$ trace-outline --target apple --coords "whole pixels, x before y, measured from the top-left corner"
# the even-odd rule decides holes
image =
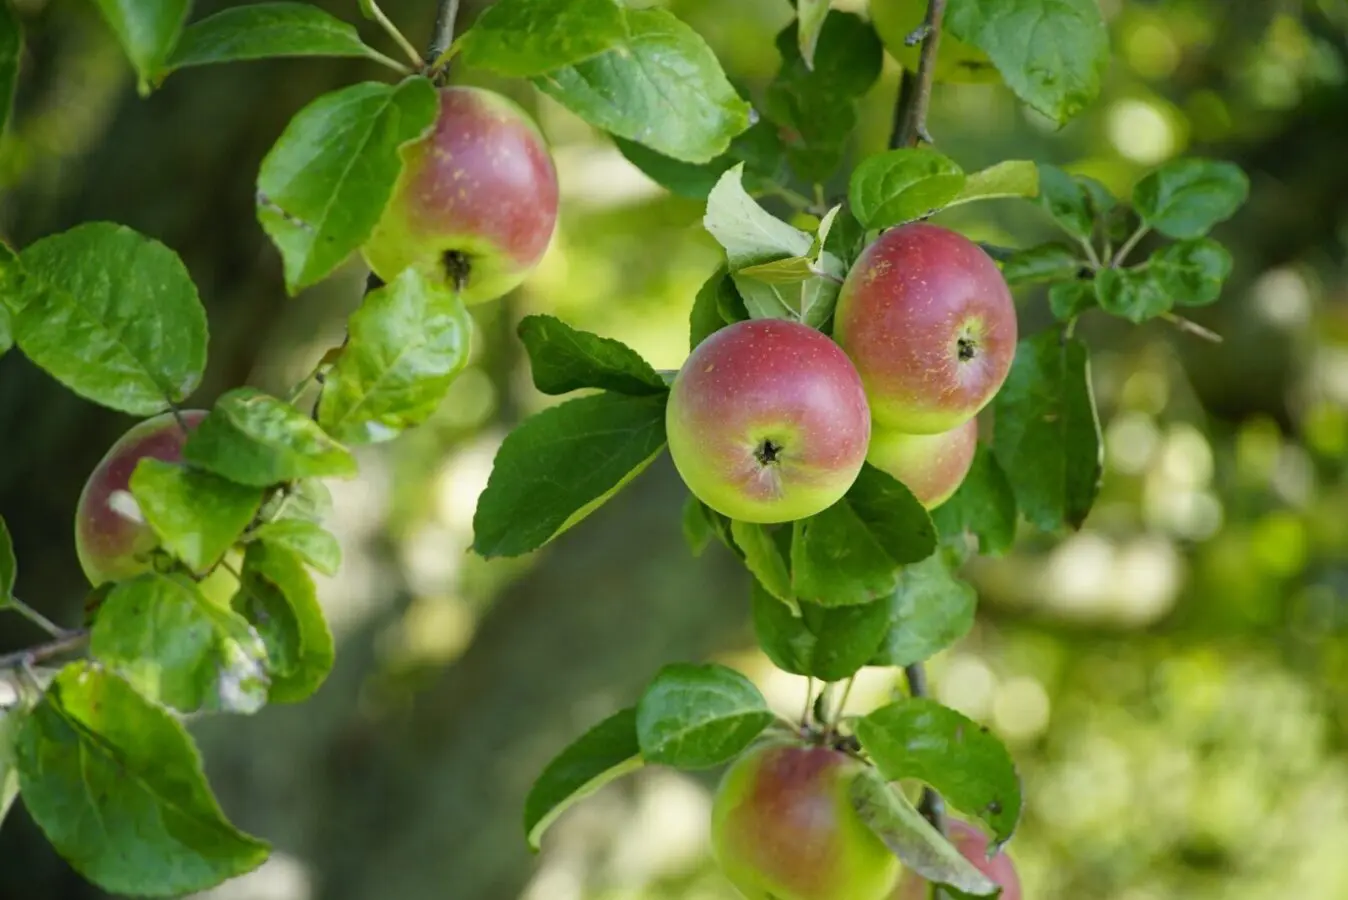
[[[888,473],[908,487],[919,501],[930,511],[950,498],[969,472],[977,447],[978,421],[973,418],[949,431],[937,434],[911,434],[891,429],[873,428],[867,460],[874,466]]]
[[[863,381],[876,426],[917,434],[935,434],[950,431],[975,416],[997,393],[1009,373],[1017,342],[1017,319],[1010,291],[995,262],[973,242],[949,229],[922,222],[888,230],[865,249],[844,280],[835,311],[834,337],[852,359]]]
[[[362,252],[376,276],[388,283],[408,267],[416,267],[437,283],[460,288],[464,303],[480,303],[500,297],[520,284],[539,263],[552,237],[558,213],[558,185],[556,171],[544,137],[524,110],[504,96],[476,87],[452,87],[439,90],[439,115],[429,135],[402,149],[403,168],[388,204]]]
[[[920,43],[908,47],[905,39],[924,23],[928,4],[927,0],[870,0],[870,15],[874,26],[889,54],[909,72],[917,72],[922,47]],[[986,83],[1000,80],[999,72],[987,55],[980,50],[955,38],[948,29],[942,29],[939,41],[935,79],[942,82],[961,83]]]
[[[870,416],[861,379],[843,351],[823,333],[802,324],[774,318],[738,322],[712,334],[692,352],[673,381],[666,416],[668,442],[675,466],[693,494],[718,513],[746,522],[777,523],[808,517],[832,505],[850,489],[864,463],[870,435]]]
[[[723,873],[748,900],[885,900],[895,885],[900,867],[898,859],[855,813],[848,796],[850,779],[866,764],[832,748],[769,743],[750,750],[730,767],[717,789],[712,810],[712,849]]]
[[[140,460],[148,457],[172,463],[180,462],[189,431],[195,429],[208,413],[199,409],[180,413],[187,432],[170,412],[139,422],[114,443],[94,469],[83,487],[76,510],[76,550],[82,569],[93,586],[129,579],[150,570],[148,555],[158,544],[129,489],[131,476]]]
[[[1022,900],[1022,891],[1014,863],[1006,853],[1000,851],[990,859],[987,855],[988,839],[977,829],[961,821],[952,819],[947,822],[947,836],[953,845],[984,875],[1003,889],[997,900]],[[929,882],[910,870],[905,870],[890,900],[929,900]]]

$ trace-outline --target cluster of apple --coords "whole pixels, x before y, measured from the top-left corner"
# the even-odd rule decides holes
[[[995,262],[981,248],[956,232],[924,222],[889,229],[865,249],[846,277],[835,308],[832,338],[806,324],[774,319],[749,320],[719,330],[694,349],[674,380],[667,410],[667,430],[672,459],[690,490],[706,505],[732,519],[765,524],[791,521],[814,515],[842,499],[867,461],[898,479],[930,510],[950,497],[966,477],[977,446],[977,413],[990,402],[1008,376],[1017,341],[1017,322],[1010,292]]]
[[[376,275],[388,281],[407,268],[417,267],[432,283],[456,289],[466,304],[482,303],[500,297],[521,283],[538,265],[554,232],[558,208],[558,183],[554,164],[542,133],[523,110],[503,95],[475,87],[449,87],[439,90],[440,109],[431,133],[403,149],[403,170],[384,213],[362,252]],[[180,464],[188,434],[208,413],[189,410],[152,417],[135,425],[110,448],[87,480],[76,513],[76,548],[82,568],[93,585],[127,580],[149,570],[157,541],[130,491],[130,478],[140,460],[147,458]]]

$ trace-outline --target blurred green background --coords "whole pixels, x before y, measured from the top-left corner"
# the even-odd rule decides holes
[[[1139,328],[1088,318],[1079,331],[1090,341],[1108,459],[1103,493],[1083,532],[1064,539],[1023,530],[1014,554],[969,566],[983,599],[974,633],[932,663],[936,696],[995,729],[1012,749],[1024,776],[1027,812],[1011,847],[1032,900],[1348,899],[1348,45],[1348,0],[1104,0],[1116,55],[1104,96],[1087,114],[1057,133],[996,86],[938,88],[930,127],[942,148],[969,169],[1007,158],[1038,158],[1098,177],[1123,195],[1148,167],[1187,152],[1234,159],[1252,175],[1251,202],[1217,233],[1238,261],[1222,302],[1195,317],[1227,338],[1213,346],[1157,323]],[[475,360],[431,424],[397,443],[363,452],[360,480],[332,484],[347,565],[320,588],[340,643],[339,666],[319,696],[298,707],[194,724],[224,806],[240,825],[276,842],[275,859],[255,874],[200,896],[224,900],[729,900],[734,895],[707,862],[706,825],[713,779],[652,770],[610,787],[566,816],[531,858],[521,828],[523,794],[549,756],[606,713],[629,703],[663,662],[717,657],[749,672],[784,712],[799,709],[804,684],[774,671],[752,647],[746,578],[719,547],[692,561],[679,534],[680,485],[667,459],[549,549],[524,560],[486,563],[467,554],[474,505],[503,432],[546,401],[533,390],[512,329],[522,315],[540,310],[629,343],[662,368],[682,362],[690,300],[717,260],[695,202],[669,197],[626,163],[607,140],[521,83],[497,84],[535,111],[555,148],[564,195],[560,230],[541,271],[511,298],[479,308]],[[86,0],[17,0],[29,34],[16,121],[0,147],[0,236],[20,244],[89,219],[116,219],[161,239],[184,255],[211,313],[213,364],[199,403],[242,381],[282,391],[340,339],[341,318],[358,303],[364,275],[358,264],[295,300],[284,297],[279,262],[252,216],[256,166],[290,115],[323,90],[382,74],[362,62],[295,60],[183,72],[142,101],[109,34]],[[76,622],[83,594],[70,520],[84,476],[128,421],[78,401],[13,353],[0,360],[0,512],[16,532],[21,596],[62,622]],[[711,42],[736,80],[758,91],[778,64],[771,37],[792,15],[788,0],[679,0],[669,4]],[[40,900],[98,895],[56,858],[20,808],[0,827],[0,897]],[[993,202],[943,217],[972,236],[1018,247],[1049,237],[1048,219],[1028,203]],[[883,146],[898,80],[893,63],[864,103],[859,149]],[[417,43],[430,35],[430,0],[405,0],[387,9]],[[868,669],[852,699],[857,710],[884,701],[895,675]],[[1043,296],[1019,296],[1026,333],[1049,322]],[[3,621],[0,648],[19,648],[39,638],[18,619]],[[355,21],[355,1],[323,5]]]

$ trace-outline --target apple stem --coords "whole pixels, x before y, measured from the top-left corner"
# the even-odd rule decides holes
[[[896,108],[895,124],[890,143],[891,148],[913,147],[920,142],[934,143],[925,125],[933,85],[940,40],[940,32],[947,0],[929,0],[924,23],[909,37],[909,41],[920,36],[922,46],[917,73],[913,75],[905,71]]]
[[[0,656],[0,669],[26,669],[34,664],[81,649],[89,638],[88,628],[70,632],[63,632],[61,636],[51,642],[13,653]]]
[[[1223,343],[1223,336],[1197,323],[1176,314],[1167,312],[1160,317],[1184,332],[1214,343]]]
[[[415,48],[407,38],[387,16],[374,0],[368,0],[368,9],[370,15],[393,40],[417,69],[421,68],[423,62]]]
[[[809,729],[811,711],[813,704],[814,682],[813,676],[807,676],[807,683],[805,695],[805,703],[803,713],[801,719],[801,728],[805,730]]]
[[[1118,252],[1112,259],[1110,263],[1111,267],[1119,267],[1124,263],[1131,252],[1148,233],[1150,229],[1144,224],[1138,227],[1137,229],[1120,248]]]

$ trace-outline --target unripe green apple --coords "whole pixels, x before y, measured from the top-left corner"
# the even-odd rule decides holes
[[[968,421],[991,400],[1008,376],[1017,342],[1017,317],[1010,292],[995,262],[980,247],[954,231],[925,223],[916,223],[887,230],[865,250],[848,273],[835,310],[834,337],[852,359],[863,381],[876,426],[917,434],[940,434]]]
[[[723,873],[748,900],[885,900],[894,886],[900,869],[898,859],[858,816],[849,799],[849,782],[866,764],[830,748],[771,743],[752,749],[733,764],[724,777],[714,797],[712,817],[712,850]]]
[[[910,489],[918,500],[929,510],[941,505],[958,489],[971,467],[977,444],[978,425],[976,417],[949,431],[930,435],[906,433],[891,429],[874,428],[867,458],[868,462],[891,475]]]
[[[733,324],[711,335],[692,352],[674,380],[667,408],[667,436],[673,462],[692,493],[717,512],[745,522],[776,523],[808,517],[832,505],[848,491],[863,466],[870,435],[870,417],[862,384],[852,363],[837,345],[821,332],[802,324],[782,320],[760,319]]]
[[[905,39],[924,23],[928,4],[927,0],[870,0],[870,15],[875,28],[890,55],[909,71],[916,72],[920,62],[921,42],[909,47]],[[947,29],[943,29],[939,39],[935,79],[942,82],[963,83],[977,83],[996,82],[1000,77],[998,71],[985,53],[955,38]]]
[[[989,879],[1003,889],[997,900],[1022,900],[1022,890],[1014,863],[1006,853],[1000,851],[990,859],[987,855],[988,839],[977,829],[961,821],[952,819],[947,822],[947,837],[963,856]],[[929,882],[910,870],[905,870],[890,900],[929,900]]]
[[[171,463],[180,462],[188,434],[171,412],[137,423],[112,445],[86,481],[78,502],[75,521],[77,554],[83,571],[93,585],[129,579],[149,570],[148,554],[157,547],[157,540],[142,516],[140,509],[129,488],[131,476],[141,459],[152,458]],[[180,414],[190,432],[208,415],[205,410],[187,410]]]
[[[464,303],[479,303],[500,297],[520,284],[542,259],[553,233],[558,211],[558,181],[553,161],[542,133],[519,106],[500,94],[474,87],[452,87],[439,90],[439,115],[430,134],[402,149],[403,169],[383,215],[362,251],[377,276],[388,283],[409,266],[418,268],[434,282],[452,287],[461,284]]]

